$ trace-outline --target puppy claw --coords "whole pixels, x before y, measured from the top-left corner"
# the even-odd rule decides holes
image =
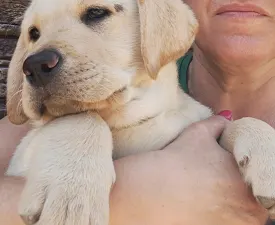
[[[244,156],[241,161],[239,161],[238,165],[239,163],[239,167],[243,168],[247,166],[248,166],[249,162],[249,157],[248,156]]]
[[[37,215],[28,216],[26,215],[20,215],[21,218],[26,225],[32,225],[38,222],[39,218],[39,216]]]

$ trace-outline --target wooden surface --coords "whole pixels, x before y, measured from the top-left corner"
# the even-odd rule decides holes
[[[16,45],[17,39],[20,33],[20,24],[22,16],[28,4],[29,0],[0,0],[0,58],[0,118],[5,115],[5,106],[6,84],[6,79],[9,62],[11,58],[13,52]]]

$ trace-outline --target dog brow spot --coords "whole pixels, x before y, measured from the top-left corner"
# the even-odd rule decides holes
[[[119,4],[115,4],[114,7],[116,11],[116,12],[120,12],[124,10],[123,6]]]

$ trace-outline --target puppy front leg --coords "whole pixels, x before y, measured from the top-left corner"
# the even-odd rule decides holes
[[[5,175],[10,176],[22,177],[26,177],[27,174],[30,166],[32,157],[36,153],[31,150],[34,150],[28,147],[32,141],[35,137],[35,135],[39,132],[39,128],[35,128],[31,130],[27,133],[27,134],[20,142],[20,143],[16,148],[16,150],[13,155],[9,163],[9,165]]]
[[[23,192],[19,208],[21,217],[26,224],[47,225],[108,225],[109,219],[109,195],[111,187],[115,179],[115,175],[112,157],[112,136],[108,126],[97,114],[85,113],[82,114],[67,116],[55,120],[42,127],[28,147],[36,150],[31,163],[27,177],[27,182]]]
[[[269,212],[271,217],[275,219],[275,130],[265,122],[252,118],[242,118],[244,119],[237,120],[230,124],[224,131],[220,141],[221,146],[233,153],[242,175],[245,181],[252,189],[253,193],[256,198]]]

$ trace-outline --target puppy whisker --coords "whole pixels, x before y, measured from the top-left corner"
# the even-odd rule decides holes
[[[18,103],[16,107],[16,112],[19,112],[20,111],[20,107],[22,107],[22,102],[23,104],[22,98],[21,98]]]
[[[22,93],[23,90],[22,89],[23,84],[21,84],[20,89],[16,92],[8,99],[7,104],[10,104],[12,102],[13,98],[17,96],[17,95]]]

